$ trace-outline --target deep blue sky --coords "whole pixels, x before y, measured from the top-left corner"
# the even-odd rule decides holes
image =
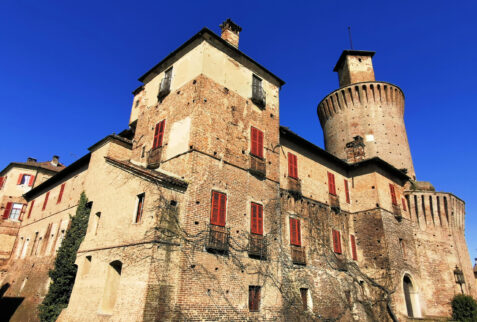
[[[87,152],[87,148],[109,133],[118,132],[127,127],[132,99],[131,91],[139,85],[138,77],[205,26],[219,33],[218,25],[229,17],[243,27],[240,40],[241,50],[287,82],[280,94],[281,124],[323,147],[323,137],[316,113],[316,106],[321,99],[338,86],[337,75],[331,71],[342,50],[349,48],[347,26],[352,25],[354,49],[377,51],[374,60],[376,79],[400,85],[406,96],[405,121],[418,179],[432,182],[438,190],[452,192],[466,201],[466,234],[472,259],[477,256],[477,199],[474,186],[477,178],[474,168],[477,156],[476,113],[476,78],[477,26],[475,17],[477,2],[423,1],[290,1],[286,2],[272,1],[131,1],[4,1],[0,5],[0,93],[2,112],[0,169],[12,161],[25,161],[28,156],[47,161],[54,154],[60,155],[60,161],[69,164]]]

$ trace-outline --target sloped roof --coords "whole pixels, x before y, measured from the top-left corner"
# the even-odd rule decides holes
[[[60,163],[56,166],[52,164],[51,165],[51,161],[38,162],[34,161],[29,161],[27,162],[12,162],[0,172],[0,176],[4,174],[9,171],[12,167],[18,167],[31,169],[35,170],[38,169],[42,169],[51,172],[57,172],[55,173],[62,171],[65,167],[66,166]]]

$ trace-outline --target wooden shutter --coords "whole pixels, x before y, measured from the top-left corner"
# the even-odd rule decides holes
[[[249,286],[249,311],[259,311],[260,303],[260,287],[258,286]]]
[[[12,208],[12,202],[8,202],[5,209],[3,214],[2,217],[4,219],[8,219]]]
[[[210,223],[214,225],[221,226],[225,226],[226,220],[226,199],[227,199],[225,194],[219,192],[213,191],[212,194],[212,199],[211,214]]]
[[[334,230],[332,231],[333,235],[333,248],[335,253],[340,254],[342,253],[341,244],[340,232],[336,230]]]
[[[395,205],[397,205],[397,200],[396,195],[395,188],[393,184],[389,184],[392,201],[392,204]]]
[[[344,185],[345,189],[346,201],[348,203],[350,203],[350,198],[349,191],[348,180],[344,179]]]
[[[162,120],[162,121],[156,124],[154,136],[153,149],[157,148],[162,146],[165,127],[165,120]]]
[[[24,175],[25,174],[20,174],[18,178],[17,185],[20,185],[23,177]]]
[[[297,156],[289,152],[288,153],[288,173],[290,177],[298,179],[297,168]]]
[[[42,211],[44,211],[46,207],[48,200],[50,192],[48,191],[45,196],[44,202],[42,207]]]
[[[402,202],[403,210],[406,211],[407,211],[407,209],[406,202],[404,198],[402,198]]]
[[[263,132],[253,127],[251,127],[251,153],[256,156],[263,158]]]
[[[23,204],[22,207],[18,220],[21,221],[22,221],[23,217],[23,214],[26,212],[27,204]]]
[[[353,260],[357,261],[358,260],[357,255],[357,251],[356,246],[355,237],[354,235],[350,235],[350,239],[352,252],[352,256]]]
[[[307,295],[308,289],[304,288],[300,288],[300,293],[303,305],[303,309],[304,311],[308,310],[307,299]]]
[[[138,194],[138,201],[136,213],[135,222],[138,223],[140,222],[142,215],[144,204],[144,194],[140,194],[139,196]]]
[[[31,175],[33,176],[30,176],[30,180],[29,181],[28,186],[32,186],[35,179],[35,176]]]
[[[289,223],[290,221],[290,242],[292,245],[301,246],[301,235],[300,220],[296,218],[290,218]]]
[[[4,184],[5,178],[6,177],[0,177],[0,189],[2,189]]]
[[[59,196],[58,197],[57,204],[59,204],[61,202],[66,183],[63,183],[60,188]]]
[[[28,212],[27,218],[30,218],[32,211],[33,208],[35,203],[35,200],[33,200],[30,205],[30,208]]]
[[[251,233],[261,235],[263,235],[263,206],[252,202],[251,207]]]
[[[328,179],[329,193],[333,195],[336,195],[335,177],[332,173],[328,172]]]

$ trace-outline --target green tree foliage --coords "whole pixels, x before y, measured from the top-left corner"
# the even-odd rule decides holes
[[[91,209],[88,206],[88,200],[84,192],[81,195],[75,216],[71,218],[71,225],[67,232],[65,237],[58,251],[56,259],[54,269],[49,271],[49,275],[52,281],[48,292],[39,308],[39,316],[41,321],[55,321],[63,308],[67,307],[72,290],[77,270],[75,263],[77,251],[86,233],[90,213]]]
[[[455,296],[452,301],[451,306],[452,304],[452,315],[453,319],[457,321],[468,322],[473,322],[477,321],[477,304],[475,300],[470,296],[461,294]]]

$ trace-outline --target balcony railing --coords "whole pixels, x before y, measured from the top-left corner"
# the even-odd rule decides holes
[[[305,247],[291,245],[291,256],[293,264],[302,265],[306,265],[306,258]]]
[[[331,194],[329,194],[330,204],[331,209],[336,213],[339,213],[341,209],[340,210],[340,206],[339,197],[335,195]]]
[[[266,93],[261,86],[261,83],[260,85],[256,85],[252,86],[252,96],[251,100],[258,106],[262,108],[265,108],[266,104]]]
[[[393,203],[393,213],[395,217],[397,220],[401,220],[402,218],[402,214],[401,209],[399,205],[394,205]]]
[[[218,226],[214,225],[209,225],[208,234],[206,244],[206,249],[210,251],[216,251],[225,253],[228,252],[229,248],[230,230],[225,227]]]
[[[152,149],[148,152],[147,161],[147,167],[151,169],[155,169],[159,167],[160,166],[162,151],[162,147],[157,147],[159,148]]]
[[[260,158],[253,155],[251,155],[250,158],[250,166],[249,170],[252,174],[264,177],[266,176],[266,162],[265,160]]]
[[[262,235],[250,234],[249,237],[249,243],[248,252],[250,257],[257,257],[261,259],[266,259],[267,257],[267,243],[266,238]]]
[[[170,93],[171,82],[171,78],[166,77],[164,78],[163,78],[160,84],[160,87],[158,95],[158,99],[161,100]]]

